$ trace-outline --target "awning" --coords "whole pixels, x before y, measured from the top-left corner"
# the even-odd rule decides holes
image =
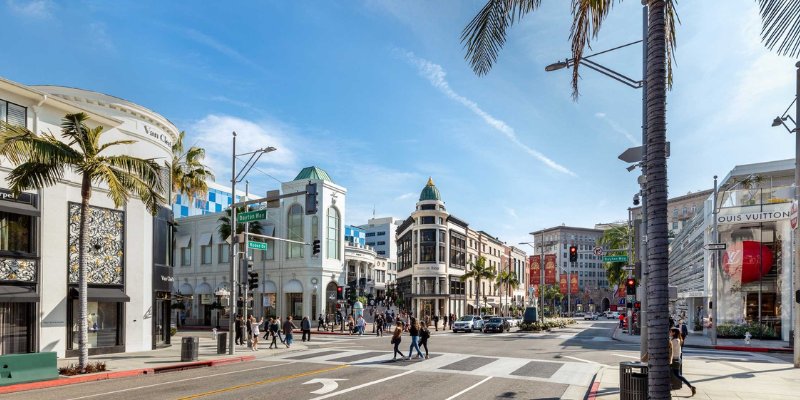
[[[201,246],[210,245],[211,243],[213,233],[201,233],[199,239],[199,245]],[[182,247],[186,247],[188,246],[184,246]]]
[[[197,286],[195,294],[212,294],[212,290],[210,284],[204,282]]]
[[[182,283],[180,287],[180,294],[190,296],[193,294],[193,290],[190,284],[186,283]]]
[[[262,227],[263,235],[268,236],[274,236],[275,229],[275,225],[266,225]]]
[[[34,287],[26,286],[0,285],[0,302],[12,302],[16,303],[23,302],[39,302],[39,297]]]
[[[10,213],[27,215],[36,217],[40,216],[40,211],[36,208],[29,204],[8,202],[0,201],[0,211]]]
[[[177,248],[185,248],[190,246],[191,240],[191,235],[186,235],[182,236],[177,237]]]
[[[282,290],[286,293],[301,293],[303,292],[303,288],[301,282],[295,279],[293,279],[284,284],[284,290]]]
[[[277,293],[277,288],[276,284],[272,281],[265,281],[264,284],[264,292],[262,293]]]
[[[130,298],[125,294],[123,289],[119,288],[108,288],[88,287],[87,297],[87,301],[110,302],[129,302]],[[75,298],[79,298],[79,293],[77,288],[73,287],[70,290],[70,297]]]

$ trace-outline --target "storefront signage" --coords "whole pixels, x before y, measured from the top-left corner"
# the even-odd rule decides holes
[[[172,142],[166,134],[158,131],[146,125],[144,125],[145,132],[151,137],[160,141],[168,146],[172,147]]]
[[[765,205],[763,210],[753,212],[731,213],[720,213],[717,217],[717,224],[728,224],[777,221],[790,219],[791,216],[790,203],[783,203],[781,204],[775,204]]]
[[[213,304],[213,298],[211,294],[201,294],[201,304],[205,305],[209,305]]]
[[[170,292],[172,289],[172,284],[174,280],[172,268],[166,266],[158,265],[154,265],[153,270],[153,286],[152,290],[155,292]]]
[[[18,203],[28,204],[36,207],[37,194],[23,192],[18,195],[14,195],[9,189],[0,188],[0,200],[13,202]]]

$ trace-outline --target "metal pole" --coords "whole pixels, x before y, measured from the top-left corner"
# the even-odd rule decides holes
[[[541,320],[544,321],[544,310],[545,312],[544,306],[545,302],[544,295],[545,270],[544,265],[545,267],[544,260],[545,255],[544,244],[544,230],[542,230],[540,245],[541,252],[540,253],[540,287],[541,307],[542,311]]]
[[[242,313],[247,319],[248,313],[247,314],[248,306],[249,279],[249,255],[248,240],[249,222],[246,221],[243,234],[244,242],[243,268],[240,268],[242,274],[241,279],[242,283],[243,301],[243,308]],[[246,181],[246,193],[245,200],[248,200],[249,190],[249,181]],[[252,334],[248,338],[248,345],[252,347]],[[249,206],[245,206],[244,210],[246,213],[249,209]],[[234,226],[236,226],[238,231],[238,223]],[[234,202],[235,200],[235,194],[234,196]]]
[[[642,176],[646,177],[647,131],[647,60],[648,44],[647,46],[648,24],[648,9],[646,0],[642,0],[642,83],[642,157],[641,166]],[[647,283],[648,265],[647,260],[648,256],[646,232],[647,232],[647,193],[646,189],[647,179],[641,189],[642,219],[640,234],[641,234],[640,253],[641,274],[640,287],[647,289]],[[641,329],[640,332],[640,357],[647,353],[648,345],[647,304],[647,297],[645,294],[640,300],[641,307],[640,312]]]
[[[795,64],[797,68],[796,75],[796,99],[795,103],[796,107],[795,128],[795,200],[797,203],[800,199],[800,158],[800,119],[800,61]],[[794,329],[794,368],[800,368],[800,305],[796,298],[793,305]],[[793,290],[800,290],[800,253],[797,246],[800,245],[800,229],[794,229],[794,249]]]
[[[230,262],[230,277],[231,287],[229,297],[229,307],[230,311],[229,315],[228,348],[228,354],[231,355],[235,354],[235,317],[237,310],[236,306],[237,292],[237,252],[238,244],[235,239],[236,235],[235,223],[236,219],[236,211],[235,207],[231,207],[231,218],[229,222],[231,226],[230,241],[231,239]],[[236,169],[236,131],[232,132],[232,158],[231,181],[231,191],[232,199],[231,204],[235,203]]]
[[[711,300],[709,306],[711,313],[711,318],[710,323],[711,329],[710,333],[712,346],[717,344],[717,317],[718,299],[718,282],[717,277],[719,251],[713,250],[711,256],[711,283],[710,287],[711,295]],[[719,243],[718,234],[718,224],[717,220],[718,206],[718,186],[717,175],[714,176],[713,195],[713,210],[712,215],[713,219],[712,226],[712,237],[711,239],[713,243]]]

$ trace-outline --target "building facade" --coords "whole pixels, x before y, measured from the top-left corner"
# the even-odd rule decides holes
[[[177,194],[172,205],[173,214],[175,218],[182,218],[192,216],[220,213],[226,210],[232,203],[231,189],[230,185],[224,186],[215,182],[207,181],[208,193],[190,199],[187,195]],[[237,202],[245,199],[245,192],[237,189]],[[251,195],[247,198],[253,199],[259,197]]]
[[[8,187],[7,178],[14,165],[3,158],[0,162],[0,327],[0,354],[52,351],[61,357],[78,355],[78,227],[80,219],[81,177],[69,169],[58,184],[15,196]],[[144,351],[169,342],[171,287],[172,282],[171,235],[172,216],[168,204],[164,204],[155,217],[148,212],[142,202],[133,196],[123,208],[116,208],[103,186],[94,186],[87,223],[89,246],[85,254],[88,271],[88,296],[89,354]],[[27,86],[0,78],[0,120],[9,124],[23,126],[34,132],[53,132],[58,138],[64,114],[83,112],[90,117],[88,125],[104,127],[103,141],[134,140],[131,144],[123,144],[125,153],[136,157],[171,160],[171,145],[178,136],[178,129],[164,117],[139,105],[111,96],[86,90],[55,86]],[[164,199],[170,199],[168,171],[165,175]]]

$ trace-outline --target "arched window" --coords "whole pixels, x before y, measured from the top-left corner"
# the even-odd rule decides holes
[[[299,204],[295,204],[289,207],[287,229],[288,227],[287,238],[290,240],[304,242],[303,223],[303,209]],[[289,242],[288,247],[287,258],[303,258],[303,244]]]
[[[329,207],[327,211],[327,258],[332,259],[340,259],[340,216],[338,211],[333,207]]]

